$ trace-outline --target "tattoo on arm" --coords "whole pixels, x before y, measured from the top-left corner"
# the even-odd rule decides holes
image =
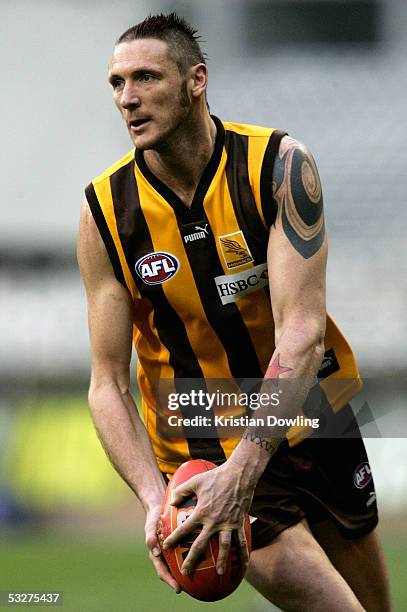
[[[276,387],[278,385],[278,381],[280,374],[293,370],[291,367],[285,366],[280,363],[280,354],[276,354],[278,355],[272,360],[267,369],[266,376],[267,381],[269,378]]]
[[[242,437],[244,439],[255,444],[266,451],[270,456],[274,454],[278,448],[280,443],[284,439],[285,433],[281,433],[274,431],[272,438],[267,437],[267,429],[263,424],[267,419],[268,412],[267,407],[263,407],[256,412],[257,416],[262,423],[262,424],[251,426],[245,431]],[[280,375],[287,372],[293,371],[293,368],[281,364],[280,359],[280,353],[278,353],[270,363],[267,370],[263,383],[270,383],[274,386],[278,387]],[[277,439],[280,435],[282,439]]]
[[[263,449],[271,455],[275,453],[278,448],[278,444],[267,439],[259,436],[254,433],[249,432],[251,431],[247,431],[243,434],[242,438],[251,442],[255,444]]]
[[[292,245],[306,260],[317,252],[323,243],[325,232],[323,209],[323,199],[321,185],[317,169],[312,155],[295,140],[286,136],[281,143],[279,153],[276,158],[273,174],[273,197],[278,207],[278,216],[281,220],[284,232]]]

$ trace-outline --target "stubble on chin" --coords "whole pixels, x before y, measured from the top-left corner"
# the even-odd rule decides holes
[[[147,142],[145,145],[141,144],[137,144],[133,138],[131,132],[129,132],[133,145],[140,151],[154,150],[158,151],[162,149],[164,152],[166,149],[166,140],[170,137],[172,132],[176,131],[179,126],[180,125],[176,125],[171,132],[155,139],[151,142]],[[179,92],[179,105],[185,112],[181,121],[181,124],[188,115],[188,110],[191,106],[191,100],[188,93],[187,85],[187,81],[188,80],[184,79],[181,85]]]

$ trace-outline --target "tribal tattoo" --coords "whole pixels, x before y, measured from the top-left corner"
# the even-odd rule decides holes
[[[289,137],[285,137],[281,143],[279,153],[276,158],[273,174],[273,197],[278,206],[278,216],[281,220],[284,231],[292,246],[306,259],[314,255],[322,245],[325,233],[323,210],[323,199],[319,175],[312,155],[297,141]]]

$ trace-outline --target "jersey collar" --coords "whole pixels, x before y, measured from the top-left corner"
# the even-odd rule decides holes
[[[175,193],[155,175],[151,172],[146,163],[144,158],[143,151],[135,149],[135,158],[137,165],[147,180],[152,186],[172,207],[176,213],[185,224],[203,219],[203,203],[207,192],[212,182],[221,160],[224,143],[225,131],[222,122],[216,116],[211,115],[217,129],[213,152],[206,166],[196,189],[190,208],[184,204],[177,194]]]

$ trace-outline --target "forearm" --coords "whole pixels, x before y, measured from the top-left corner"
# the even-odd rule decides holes
[[[306,335],[292,330],[287,330],[279,339],[267,370],[260,393],[270,395],[278,393],[279,402],[276,406],[272,405],[261,406],[253,415],[256,423],[268,423],[268,416],[276,417],[273,421],[276,425],[257,425],[249,426],[244,433],[241,440],[231,455],[231,460],[244,467],[251,479],[257,482],[270,459],[284,439],[289,426],[286,421],[301,414],[303,406],[320,366],[324,351],[323,337],[320,333]]]
[[[107,455],[113,466],[138,497],[146,511],[157,505],[161,504],[165,489],[164,480],[159,470],[147,432],[138,414],[134,400],[128,391],[122,392],[115,383],[110,382],[92,383],[89,394],[89,404],[94,424],[101,442]]]

